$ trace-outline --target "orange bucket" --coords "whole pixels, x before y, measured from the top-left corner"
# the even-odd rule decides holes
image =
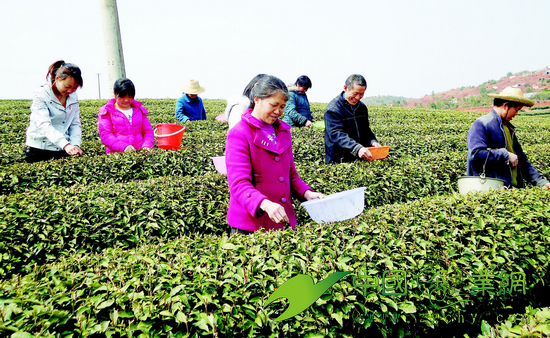
[[[157,137],[158,143],[158,147],[164,149],[172,149],[176,150],[180,149],[184,131],[186,130],[186,127],[184,126],[173,124],[157,124],[154,131],[154,135]]]
[[[372,155],[372,159],[370,160],[377,160],[382,159],[387,157],[389,153],[390,146],[385,146],[381,147],[368,147],[368,149],[371,153]]]

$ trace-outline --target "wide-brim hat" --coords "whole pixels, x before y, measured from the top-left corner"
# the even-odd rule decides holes
[[[198,80],[193,79],[189,81],[189,82],[187,85],[183,87],[182,91],[187,94],[199,94],[204,92],[205,90],[205,88],[200,86]]]
[[[501,93],[497,94],[490,93],[488,96],[501,99],[506,101],[517,102],[529,107],[533,106],[535,103],[531,100],[527,98],[525,98],[520,88],[514,88],[509,86],[504,89]]]

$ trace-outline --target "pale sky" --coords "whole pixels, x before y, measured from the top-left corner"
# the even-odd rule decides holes
[[[313,86],[308,93],[310,102],[328,102],[340,92],[348,75],[358,73],[364,75],[368,84],[366,96],[393,95],[414,98],[463,86],[475,85],[504,76],[509,72],[532,71],[550,66],[550,0],[472,0],[458,1],[436,0],[271,1],[253,0],[224,1],[218,0],[185,1],[167,0],[146,1],[138,0],[118,0],[118,10],[127,76],[136,84],[136,98],[178,98],[189,79],[196,78],[206,90],[201,96],[210,100],[240,94],[250,79],[260,72],[275,75],[287,83],[293,83],[298,76],[305,74],[311,78]],[[85,86],[78,91],[80,99],[98,99],[98,74],[103,99],[112,93],[112,84],[108,84],[99,0],[78,1],[58,0],[0,0],[0,99],[30,99],[35,89],[44,81],[48,66],[58,59],[77,64],[82,70]]]

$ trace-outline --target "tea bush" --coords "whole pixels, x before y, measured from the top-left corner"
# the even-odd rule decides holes
[[[100,184],[78,185],[70,187],[44,189],[40,194],[34,192],[0,197],[0,228],[0,274],[22,273],[30,271],[34,265],[56,260],[62,255],[69,256],[79,251],[94,252],[113,246],[133,247],[143,243],[155,243],[191,233],[208,234],[222,233],[227,230],[225,219],[228,202],[228,190],[226,178],[219,174],[211,174],[203,177],[172,177],[168,176],[144,181],[133,181],[128,183],[111,185]]]
[[[313,333],[330,337],[365,336],[380,332],[388,336],[441,334],[452,327],[452,323],[475,312],[486,318],[492,318],[529,303],[541,303],[540,286],[548,281],[550,223],[547,216],[550,211],[550,193],[536,188],[468,196],[454,195],[427,198],[399,205],[388,205],[371,209],[356,219],[335,224],[301,226],[295,231],[262,232],[249,236],[185,235],[181,238],[155,244],[145,244],[132,249],[117,247],[98,253],[82,252],[60,257],[59,262],[36,267],[29,274],[15,276],[0,283],[4,294],[0,302],[0,314],[6,332],[26,331],[35,335],[58,335],[183,336],[209,335],[235,337],[246,336],[302,336]],[[354,271],[352,275],[340,281],[308,309],[291,320],[280,322],[272,321],[287,307],[283,301],[263,307],[269,295],[280,285],[296,274],[307,274],[319,281],[335,271]],[[405,271],[407,292],[396,295],[383,295],[379,285],[365,283],[367,277],[379,277],[391,271]],[[476,276],[499,276],[523,272],[526,284],[512,292],[498,292],[503,285],[491,279],[489,292],[479,292]],[[445,294],[433,294],[436,277]]]
[[[8,256],[0,265],[0,271],[29,269],[28,265],[55,259],[61,254],[68,254],[81,249],[93,251],[121,242],[127,245],[135,245],[142,241],[164,240],[190,232],[203,234],[220,233],[227,229],[225,215],[229,202],[228,187],[225,177],[213,172],[205,172],[198,176],[188,176],[178,177],[175,164],[159,167],[170,171],[161,171],[162,177],[147,178],[155,167],[139,176],[139,169],[120,171],[113,170],[113,174],[128,182],[113,184],[98,183],[116,181],[106,173],[102,176],[90,175],[73,175],[82,183],[71,186],[71,181],[54,181],[59,185],[45,188],[39,195],[33,189],[25,193],[0,196],[0,218],[4,229],[0,236],[4,240],[0,252]],[[367,206],[376,206],[454,192],[454,182],[464,169],[460,168],[438,166],[437,170],[430,169],[437,163],[454,163],[435,156],[430,163],[420,157],[403,161],[399,164],[382,161],[371,163],[332,165],[317,165],[298,168],[301,176],[317,190],[332,193],[357,187],[366,186],[365,202]],[[102,168],[114,168],[111,161],[120,155],[96,157],[107,161],[103,167],[96,163],[92,166],[99,174]],[[138,154],[129,156],[119,156],[123,164],[136,163],[135,159],[149,158],[150,154]],[[299,223],[309,222],[309,217],[303,208],[297,207],[297,216]],[[51,161],[34,166],[39,167],[75,162]],[[51,177],[45,176],[35,184],[51,182]],[[44,169],[40,172],[58,173],[63,171]],[[84,182],[85,177],[95,178],[94,182]],[[336,183],[333,177],[342,177]],[[463,154],[455,154],[462,160]],[[65,176],[57,174],[56,178]]]
[[[492,327],[484,321],[482,324],[482,334],[478,335],[479,338],[506,337],[541,337],[550,335],[550,308],[546,307],[539,309],[534,309],[529,306],[523,314],[512,314],[501,324]]]
[[[226,176],[217,174],[209,157],[224,155],[227,125],[214,119],[226,109],[224,100],[205,100],[208,120],[187,123],[180,151],[153,150],[149,153],[118,154],[107,156],[97,133],[97,111],[107,100],[80,102],[85,156],[32,164],[23,163],[25,135],[29,117],[30,100],[0,100],[0,336],[83,336],[96,335],[119,336],[324,336],[444,336],[449,332],[478,334],[480,322],[467,319],[477,316],[490,324],[527,306],[546,306],[543,285],[549,282],[548,261],[549,193],[536,188],[466,196],[456,195],[456,179],[466,173],[466,135],[470,125],[481,113],[381,107],[369,107],[371,125],[381,144],[392,146],[389,157],[379,161],[324,166],[324,132],[313,128],[292,129],[294,157],[299,175],[316,190],[328,194],[365,185],[365,213],[353,220],[326,225],[315,225],[296,200],[297,231],[260,232],[250,236],[227,236],[226,214],[229,198]],[[263,306],[274,289],[300,272],[320,281],[335,271],[353,271],[307,310],[284,322],[273,321],[286,307],[285,301]],[[550,177],[550,119],[522,114],[514,119],[520,141],[534,166],[543,174]],[[389,272],[389,276],[400,271],[406,272],[406,294],[391,296],[365,286]],[[525,292],[502,293],[502,283],[492,280],[486,293],[479,293],[478,276],[500,277],[521,272],[525,277]],[[179,123],[174,116],[174,100],[143,100],[153,126],[162,123]],[[314,119],[322,120],[326,104],[311,103]]]

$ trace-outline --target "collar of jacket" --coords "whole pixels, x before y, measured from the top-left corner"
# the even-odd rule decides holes
[[[247,111],[242,117],[242,120],[254,130],[255,137],[254,138],[254,144],[273,153],[282,154],[285,150],[291,146],[290,126],[279,119],[273,123],[277,137],[277,144],[270,141],[263,132],[258,132],[261,128],[260,122]]]
[[[111,98],[108,102],[105,107],[105,110],[100,111],[99,115],[103,115],[107,113],[107,112],[112,113],[120,111],[115,107],[116,98]],[[142,113],[146,114],[149,113],[145,110],[141,109],[142,105],[141,101],[133,100],[131,104],[131,108],[135,108],[141,110]]]
[[[306,95],[306,93],[304,92],[299,91],[297,87],[298,86],[293,85],[289,85],[288,88],[289,93],[292,93],[300,95]]]
[[[341,104],[342,104],[348,109],[352,112],[354,112],[362,103],[360,100],[356,105],[352,105],[344,98],[345,92],[346,91],[342,91],[338,97]]]
[[[502,127],[504,125],[508,126],[511,131],[511,132],[515,132],[516,127],[515,126],[511,124],[511,122],[505,120],[499,115],[497,113],[493,108],[490,112],[495,120],[499,121],[499,123]]]
[[[287,84],[287,88],[289,92],[298,92],[298,89],[296,85],[292,84],[288,85]]]
[[[198,95],[195,99],[191,99],[187,94],[188,93],[183,93],[183,97],[186,102],[189,103],[196,103],[200,101],[201,100],[199,96]]]
[[[53,91],[52,85],[49,81],[45,84],[48,86],[48,95],[50,96],[50,100],[54,101],[60,105],[62,105],[61,103]],[[74,92],[68,95],[66,102],[66,106],[64,107],[69,107],[71,104],[78,103],[78,98],[76,92]]]

